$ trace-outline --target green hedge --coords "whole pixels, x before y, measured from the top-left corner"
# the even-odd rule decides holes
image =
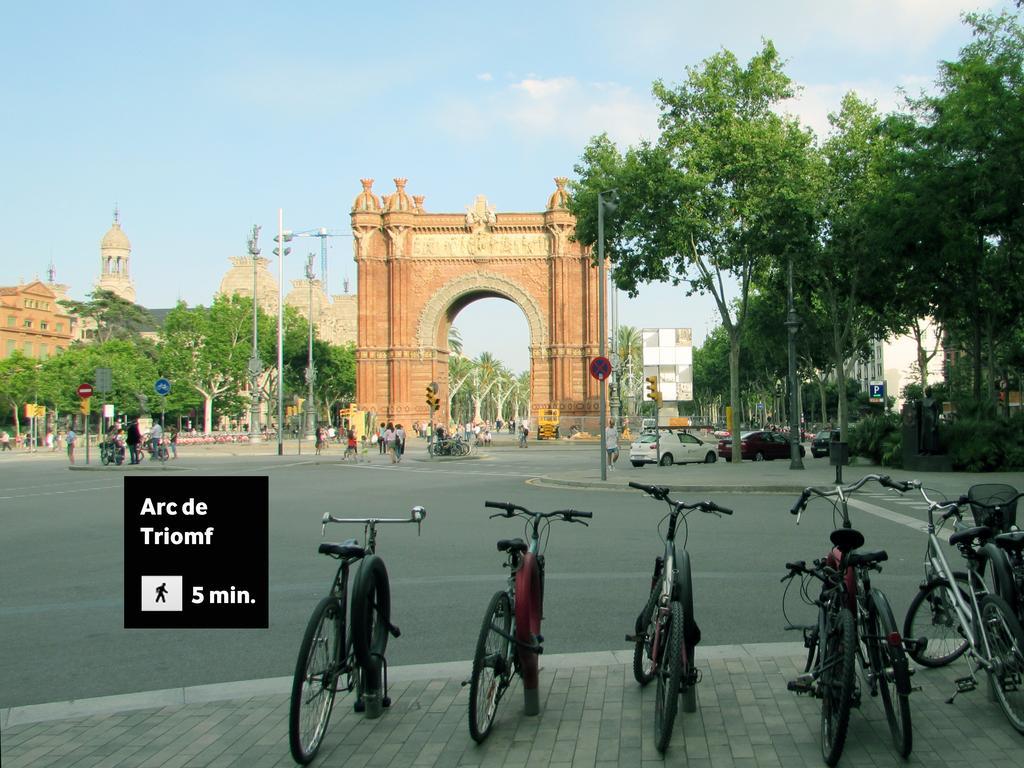
[[[1024,469],[1024,418],[1016,416],[1008,420],[981,418],[959,418],[941,427],[940,434],[943,447],[952,458],[954,469],[973,472]]]

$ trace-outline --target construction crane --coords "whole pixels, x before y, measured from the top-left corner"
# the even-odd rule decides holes
[[[315,237],[320,239],[321,257],[321,277],[325,292],[329,293],[328,282],[327,251],[327,238],[334,237],[352,237],[351,232],[346,232],[339,230],[329,229],[325,227],[290,233],[295,237]],[[346,277],[343,282],[344,293],[348,294],[348,281]]]

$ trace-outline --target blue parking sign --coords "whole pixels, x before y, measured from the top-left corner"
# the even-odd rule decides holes
[[[884,403],[886,398],[886,386],[884,381],[882,382],[871,382],[869,385],[869,400],[872,402],[877,402]]]

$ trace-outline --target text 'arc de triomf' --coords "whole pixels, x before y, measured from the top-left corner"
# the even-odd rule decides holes
[[[599,385],[588,373],[589,360],[599,353],[598,273],[589,252],[571,239],[576,220],[567,208],[566,179],[559,177],[543,213],[496,213],[481,195],[464,213],[427,213],[423,207],[424,196],[407,194],[406,179],[395,179],[396,191],[382,199],[372,192],[372,179],[362,180],[363,190],[354,202],[351,219],[358,274],[358,309],[356,367],[356,399],[361,409],[375,413],[378,420],[398,420],[408,425],[428,418],[425,391],[430,382],[438,382],[441,408],[434,420],[447,423],[449,330],[458,312],[477,299],[492,297],[508,299],[522,310],[528,322],[531,366],[531,422],[541,408],[560,408],[562,419],[594,430],[599,404]]]

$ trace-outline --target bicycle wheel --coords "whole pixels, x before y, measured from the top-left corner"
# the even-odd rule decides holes
[[[321,744],[332,711],[339,672],[340,655],[344,640],[344,623],[343,610],[335,597],[325,597],[318,604],[309,621],[300,647],[293,679],[289,717],[289,741],[292,756],[297,763],[306,765],[314,758]]]
[[[1016,605],[1016,589],[1010,563],[1006,552],[990,542],[978,549],[978,572],[984,582],[989,593],[999,596],[1010,606]]]
[[[473,662],[469,703],[469,728],[471,737],[478,743],[482,742],[489,733],[495,718],[498,705],[511,680],[512,674],[512,645],[506,636],[511,635],[512,619],[511,602],[506,592],[498,591],[491,599],[479,635]]]
[[[351,594],[351,630],[353,650],[357,663],[361,669],[364,693],[375,693],[380,689],[382,664],[388,640],[390,619],[390,596],[388,576],[382,559],[374,555],[367,555],[362,561],[353,583]]]
[[[949,583],[940,577],[931,581],[919,590],[911,603],[904,624],[904,637],[914,640],[923,639],[927,641],[925,648],[917,647],[909,653],[914,661],[928,667],[939,667],[947,665],[961,656],[968,649],[968,643],[960,626],[960,622],[954,607],[954,600]],[[966,574],[957,571],[954,576],[963,598],[970,604],[969,589]]]
[[[110,451],[103,446],[101,446],[100,455],[102,465],[105,466],[109,465],[111,460],[111,456]]]
[[[652,656],[654,637],[656,628],[654,622],[655,610],[660,592],[660,580],[652,590],[645,606],[637,618],[635,628],[635,642],[633,658],[633,673],[636,680],[641,686],[645,686],[654,679],[656,661]]]
[[[1020,732],[1024,734],[1024,629],[1007,603],[1000,597],[989,595],[982,599],[980,607],[981,621],[989,640],[994,666],[989,671],[989,679],[995,696],[1011,725]]]
[[[842,754],[848,727],[854,687],[856,636],[852,615],[848,609],[841,608],[826,613],[819,664],[820,674],[818,681],[822,701],[821,724],[821,745],[823,758],[828,766],[835,766]]]
[[[896,623],[887,599],[881,591],[872,588],[870,598],[873,605],[869,612],[866,641],[870,661],[891,733],[895,749],[904,758],[908,757],[912,749],[912,730],[909,704],[910,684],[909,666],[902,644],[893,644],[898,638]]]
[[[657,692],[655,716],[655,744],[659,752],[664,753],[667,749],[671,740],[678,703],[685,661],[685,648],[683,640],[684,616],[682,607],[678,601],[672,601],[670,609],[670,615],[667,621],[662,623],[661,637],[667,639],[657,672]]]

